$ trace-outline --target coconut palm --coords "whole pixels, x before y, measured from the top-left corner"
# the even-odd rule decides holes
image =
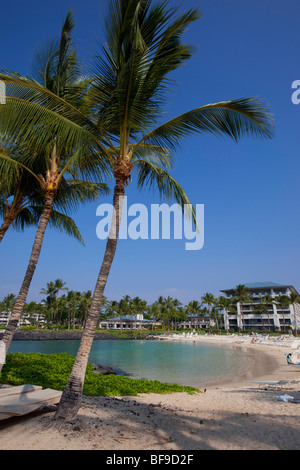
[[[14,294],[12,293],[10,294],[8,294],[3,298],[2,303],[4,308],[6,312],[11,313],[15,304],[16,300],[16,298]]]
[[[26,169],[37,182],[43,195],[43,203],[40,218],[27,269],[11,316],[3,337],[7,353],[22,312],[39,257],[46,228],[53,213],[54,201],[65,208],[74,207],[80,203],[98,199],[99,195],[107,191],[106,185],[97,181],[85,180],[80,178],[94,176],[101,177],[101,156],[95,154],[91,159],[91,138],[88,147],[84,142],[82,127],[72,122],[68,127],[66,116],[62,117],[62,104],[59,109],[54,106],[50,117],[49,100],[60,101],[80,115],[85,108],[85,97],[83,93],[89,83],[85,79],[81,79],[77,65],[76,55],[72,47],[70,34],[74,26],[71,12],[69,12],[63,25],[60,41],[53,44],[42,59],[39,55],[35,72],[42,83],[13,74],[1,74],[2,79],[12,86],[10,94],[8,89],[7,103],[1,109],[1,123],[6,134],[0,155],[2,159],[10,164],[18,164],[21,168]],[[14,159],[4,150],[6,141],[12,142],[12,136],[17,143],[17,153],[23,158]],[[74,130],[80,127],[80,139]]]
[[[155,301],[155,302],[148,306],[148,314],[150,315],[151,323],[152,327],[151,325],[152,330],[155,330],[156,328],[156,324],[159,316],[160,308],[158,301]]]
[[[32,301],[28,303],[25,303],[23,310],[23,312],[29,315],[29,318],[32,324],[33,324],[35,320],[35,326],[39,328],[39,323],[41,315],[44,315],[44,310],[43,305],[34,301]],[[35,317],[34,319],[34,315],[35,313]]]
[[[222,296],[221,296],[217,299],[217,303],[220,310],[224,310],[224,323],[226,326],[227,331],[228,329],[228,322],[227,320],[228,312],[230,309],[232,304],[229,298]]]
[[[258,137],[271,137],[270,116],[261,102],[256,99],[244,99],[207,105],[185,113],[153,129],[163,108],[163,95],[166,90],[167,75],[188,59],[191,53],[190,48],[181,42],[182,34],[189,24],[198,18],[197,10],[190,10],[184,14],[179,14],[177,8],[170,6],[169,2],[160,2],[153,6],[151,0],[120,0],[110,2],[106,42],[95,62],[95,77],[91,87],[91,94],[94,101],[94,109],[98,117],[98,126],[109,134],[110,154],[113,159],[113,166],[115,182],[113,201],[115,212],[102,264],[96,284],[90,311],[86,326],[68,383],[64,391],[55,417],[75,419],[80,406],[86,366],[93,339],[102,297],[116,249],[125,187],[131,180],[132,169],[136,170],[139,187],[156,187],[165,198],[173,197],[182,207],[190,202],[183,190],[168,172],[171,162],[170,152],[177,149],[182,138],[194,132],[208,132],[218,135],[228,135],[236,140],[246,134]]]
[[[211,320],[210,322],[212,308],[216,300],[213,294],[209,293],[205,293],[202,297],[201,299],[203,303],[207,305],[208,317],[209,317],[208,322],[209,320],[209,332],[210,334]]]
[[[57,303],[59,292],[62,290],[68,290],[68,288],[64,286],[67,284],[60,279],[56,279],[55,281],[48,282],[47,284],[47,288],[42,288],[40,292],[42,294],[46,295],[46,300],[44,301],[50,313],[50,321],[53,321],[55,316],[57,318],[59,308],[58,301]]]
[[[24,230],[25,227],[32,226],[37,226],[42,213],[43,205],[43,197],[40,185],[32,175],[22,168],[18,166],[14,162],[10,166],[11,161],[5,161],[5,165],[1,161],[0,174],[1,179],[0,186],[0,217],[2,217],[3,221],[0,227],[0,243],[10,226],[17,230]],[[59,193],[54,201],[53,208],[49,221],[49,226],[61,230],[74,237],[83,243],[82,237],[74,221],[66,214],[54,209],[59,205],[63,208],[64,203],[68,201],[63,193]],[[2,147],[0,153],[4,151],[6,156],[9,154],[9,150]],[[81,185],[77,185],[81,191],[85,189],[82,182]],[[63,196],[61,201],[59,201],[59,196]],[[10,154],[11,158],[16,157]]]
[[[242,322],[242,328],[245,329],[245,324],[243,308],[243,304],[251,302],[249,291],[244,284],[240,284],[238,285],[237,285],[234,291],[234,296],[236,300],[240,305],[240,310]]]
[[[131,180],[132,170],[136,171],[138,186],[142,188],[157,188],[163,197],[175,199],[183,208],[185,204],[191,207],[188,197],[180,186],[169,173],[172,161],[171,154],[178,149],[182,138],[197,132],[201,134],[207,132],[216,135],[228,135],[236,141],[244,135],[269,139],[272,134],[271,118],[264,104],[257,98],[246,98],[206,105],[184,113],[160,125],[159,118],[163,110],[165,93],[168,89],[168,75],[191,56],[191,48],[181,42],[181,38],[187,27],[200,16],[194,8],[182,14],[167,1],[154,3],[150,0],[116,0],[110,2],[105,45],[101,46],[100,53],[94,61],[93,80],[88,93],[94,117],[89,121],[84,113],[80,116],[77,112],[61,103],[54,134],[58,142],[67,130],[71,132],[72,149],[75,142],[88,147],[90,134],[95,140],[98,131],[98,153],[94,152],[94,157],[104,158],[113,165],[114,193],[113,198],[114,214],[111,228],[85,328],[71,374],[55,417],[75,419],[80,406],[86,366],[98,319],[103,294],[116,249],[122,210],[122,204],[126,186]],[[47,130],[53,125],[52,113],[57,102],[49,95],[47,103]],[[24,130],[24,123],[29,123],[29,135],[33,125],[23,112],[20,118]],[[6,83],[19,84],[17,77],[8,78],[0,76]],[[40,90],[29,82],[25,84],[37,94]],[[40,138],[35,138],[35,144],[40,145]],[[14,101],[8,97],[7,102]]]
[[[289,304],[293,306],[294,319],[295,327],[295,334],[296,338],[298,336],[297,329],[297,321],[296,308],[296,304],[300,303],[300,299],[299,295],[294,293],[290,293],[288,297],[289,301]]]
[[[196,300],[192,300],[194,301],[190,301],[186,307],[186,311],[190,314],[194,315],[197,319],[196,322],[196,326],[198,330],[199,326],[199,316],[202,312],[202,308],[200,302]]]
[[[269,332],[271,328],[270,321],[269,305],[271,305],[275,303],[275,301],[274,296],[273,298],[271,294],[266,294],[263,296],[259,296],[261,303],[253,307],[257,310],[263,311],[262,312],[267,314],[268,320],[268,324]]]
[[[283,326],[283,330],[285,334],[286,331],[286,323],[284,311],[284,307],[289,306],[290,304],[290,300],[288,296],[286,295],[279,295],[275,297],[275,303],[280,305],[282,318]]]
[[[84,327],[87,315],[91,304],[92,298],[92,292],[93,291],[89,290],[88,291],[81,293],[79,300],[78,312],[79,314],[79,320],[82,328]]]

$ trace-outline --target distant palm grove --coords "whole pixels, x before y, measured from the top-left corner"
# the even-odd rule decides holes
[[[103,328],[103,324],[109,324],[108,320],[118,319],[117,327],[122,330],[123,319],[132,318],[131,327],[141,329],[141,324],[135,322],[140,314],[149,323],[142,326],[152,331],[177,331],[181,328],[219,332],[225,331],[224,311],[237,315],[237,304],[253,303],[255,312],[263,314],[268,313],[268,307],[274,303],[281,307],[296,304],[300,299],[292,294],[288,296],[280,295],[272,298],[267,294],[254,302],[244,285],[237,285],[234,294],[231,298],[222,296],[216,297],[211,293],[206,293],[201,297],[201,301],[192,300],[185,305],[175,298],[159,296],[157,300],[150,304],[137,296],[133,298],[126,294],[121,300],[109,300],[104,296],[99,317],[98,327]],[[69,290],[61,278],[54,281],[48,282],[46,287],[41,289],[44,299],[40,302],[32,301],[24,304],[23,313],[19,326],[41,328],[77,330],[83,330],[92,300],[92,291],[81,292]],[[0,328],[6,322],[13,310],[16,299],[14,294],[7,294],[0,303]],[[265,326],[264,330],[270,332],[270,324]]]

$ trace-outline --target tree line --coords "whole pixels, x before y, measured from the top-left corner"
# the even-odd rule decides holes
[[[152,321],[152,329],[158,321],[166,330],[177,330],[177,325],[187,321],[192,316],[191,327],[198,329],[205,319],[209,333],[213,324],[217,330],[225,329],[224,312],[237,315],[238,311],[237,307],[239,303],[243,331],[247,329],[245,321],[244,305],[254,304],[253,313],[268,315],[268,331],[271,331],[270,307],[275,303],[282,314],[285,307],[292,305],[295,325],[295,332],[297,336],[297,326],[295,304],[300,302],[299,296],[295,294],[272,296],[268,292],[264,295],[253,298],[245,285],[241,284],[236,286],[231,297],[220,296],[216,297],[211,293],[206,293],[201,297],[201,301],[193,300],[184,305],[177,298],[159,296],[157,300],[150,304],[137,296],[133,298],[128,295],[119,300],[109,300],[104,296],[98,322],[117,317],[120,317],[120,327],[122,331],[123,325],[122,317],[130,315],[137,319],[137,314],[143,314],[144,318]],[[40,292],[46,296],[41,302],[32,301],[24,305],[23,312],[27,314],[35,326],[39,326],[39,317],[34,317],[34,314],[44,315],[47,326],[52,326],[71,329],[84,328],[92,298],[92,291],[80,292],[67,289],[65,282],[59,278],[54,281],[48,282],[46,288],[42,288]],[[16,298],[14,294],[7,294],[0,303],[0,311],[12,312]],[[283,331],[286,332],[286,322],[283,321]],[[58,295],[66,290],[66,294]]]

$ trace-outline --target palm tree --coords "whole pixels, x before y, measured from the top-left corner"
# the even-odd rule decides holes
[[[32,175],[22,168],[10,165],[11,161],[5,161],[5,169],[2,164],[0,174],[1,178],[0,189],[0,216],[2,216],[3,221],[0,227],[0,243],[11,225],[14,229],[21,230],[29,226],[37,226],[42,213],[43,205],[43,198],[41,188],[37,181]],[[64,209],[64,205],[69,202],[61,191],[55,199],[49,221],[49,226],[61,230],[74,237],[83,244],[83,239],[74,221],[65,213],[60,212],[54,209],[59,205]],[[2,151],[6,156],[10,155],[11,159],[16,157],[10,154],[8,148],[4,151],[2,146]],[[61,201],[58,200],[61,195]]]
[[[68,107],[80,114],[86,105],[83,93],[88,84],[86,80],[82,80],[78,71],[75,52],[71,50],[71,43],[70,34],[74,26],[72,15],[69,11],[63,26],[59,44],[53,44],[44,58],[43,67],[38,75],[44,86],[31,79],[27,79],[16,74],[1,74],[2,79],[13,86],[12,94],[7,96],[7,102],[1,109],[1,123],[3,127],[9,129],[9,142],[14,135],[19,146],[24,135],[25,142],[20,148],[26,147],[26,155],[30,154],[30,147],[33,155],[33,162],[23,161],[18,160],[17,163],[31,174],[39,184],[44,197],[43,206],[27,269],[11,316],[3,337],[7,353],[22,312],[37,264],[42,246],[45,231],[52,213],[55,200],[65,207],[74,207],[80,203],[98,199],[99,195],[107,191],[107,186],[101,183],[81,180],[82,176],[96,176],[100,179],[102,166],[102,156],[95,154],[91,157],[91,137],[87,145],[82,134],[82,128],[62,115],[62,107]],[[15,162],[8,153],[2,150],[0,156],[11,164]],[[39,172],[43,165],[45,170],[41,173],[34,172],[34,166],[38,163]],[[53,98],[55,104],[50,112],[46,107]],[[61,103],[59,110],[57,106],[57,100]],[[78,126],[81,130],[78,135]]]
[[[271,328],[270,323],[269,305],[275,303],[274,300],[274,296],[273,298],[271,294],[266,294],[263,296],[259,296],[261,303],[257,305],[254,306],[255,309],[267,314],[268,320],[268,324],[269,332]]]
[[[275,303],[277,303],[280,305],[282,318],[283,326],[283,330],[285,334],[286,331],[286,324],[284,311],[284,307],[290,305],[290,300],[288,296],[286,295],[277,295],[275,299]]]
[[[16,301],[16,298],[14,294],[12,293],[5,296],[2,301],[3,306],[6,310],[6,312],[11,314],[12,311]]]
[[[81,320],[81,327],[84,328],[85,323],[88,312],[91,304],[92,298],[92,292],[93,291],[89,290],[88,291],[81,293],[79,300],[79,306],[78,308],[79,312],[79,316]]]
[[[46,298],[42,301],[46,308],[50,318],[50,323],[53,321],[54,317],[54,313],[56,298],[56,288],[53,281],[47,283],[47,288],[43,288],[41,289],[40,294],[42,294],[46,296]]]
[[[158,301],[155,301],[155,302],[148,306],[148,314],[150,315],[151,323],[151,327],[152,331],[156,329],[156,324],[159,316],[160,308]]]
[[[243,284],[239,284],[234,291],[234,295],[238,304],[240,304],[240,309],[242,321],[242,326],[244,330],[245,328],[245,324],[243,308],[243,303],[248,303],[252,300],[250,300],[249,291]]]
[[[200,302],[196,300],[192,300],[194,301],[190,301],[186,307],[187,312],[192,314],[192,315],[196,316],[197,320],[196,321],[196,328],[199,329],[199,316],[202,312],[202,310]]]
[[[95,65],[96,71],[91,93],[95,103],[94,107],[98,115],[98,125],[110,135],[110,155],[112,156],[115,181],[113,202],[115,213],[102,264],[95,288],[90,312],[71,374],[55,416],[67,419],[74,419],[80,406],[86,366],[94,334],[102,297],[116,249],[125,187],[131,179],[131,174],[134,167],[138,175],[139,186],[157,187],[164,197],[173,196],[182,207],[189,202],[187,196],[175,180],[169,175],[170,159],[169,152],[177,148],[182,138],[194,132],[210,132],[214,134],[227,134],[236,140],[244,134],[263,137],[270,137],[270,121],[263,105],[255,99],[244,99],[208,105],[185,113],[151,130],[151,126],[156,123],[163,104],[162,94],[165,90],[166,76],[190,57],[190,48],[181,43],[180,39],[187,26],[199,17],[196,10],[189,10],[186,14],[177,15],[178,11],[167,2],[161,2],[152,7],[151,0],[140,2],[136,0],[121,0],[111,2],[106,45],[102,47],[102,56],[97,57]]]
[[[298,294],[292,293],[290,293],[288,297],[290,306],[291,305],[293,305],[294,320],[295,326],[295,334],[296,338],[298,336],[297,329],[297,318],[295,305],[299,303],[300,302],[300,298]]]
[[[54,321],[54,313],[56,317],[57,316],[59,308],[58,301],[57,303],[58,297],[58,295],[61,290],[68,290],[68,288],[64,286],[67,284],[60,279],[56,279],[55,281],[48,282],[47,284],[47,288],[42,288],[40,292],[42,294],[46,295],[47,297],[45,302],[50,312],[50,321]]]
[[[56,418],[75,419],[80,406],[85,372],[99,314],[103,294],[116,249],[122,210],[122,204],[126,186],[131,180],[132,169],[136,170],[138,187],[157,188],[165,198],[173,198],[183,207],[187,204],[191,207],[190,202],[184,191],[169,173],[171,166],[171,153],[178,149],[181,139],[193,133],[202,133],[207,132],[217,135],[227,135],[236,140],[245,135],[263,138],[271,138],[272,128],[270,116],[262,102],[255,98],[246,98],[206,105],[184,113],[158,126],[158,120],[163,109],[168,74],[186,61],[191,56],[191,48],[181,42],[182,35],[188,26],[199,17],[198,12],[192,9],[182,14],[167,1],[159,2],[154,5],[151,0],[115,0],[110,3],[106,42],[94,63],[94,75],[89,94],[92,101],[95,118],[90,126],[86,126],[83,130],[95,130],[92,124],[96,124],[99,133],[107,143],[105,150],[101,149],[113,166],[114,184],[114,193],[113,197],[114,215],[110,233],[107,242],[103,260],[93,294],[93,299],[73,368],[56,414]]]
[[[228,330],[228,322],[227,320],[228,312],[230,309],[232,304],[229,298],[222,296],[220,296],[217,300],[218,305],[221,310],[224,310],[224,323],[226,326],[226,330]]]
[[[216,301],[216,300],[213,294],[209,293],[205,293],[202,297],[202,302],[207,305],[207,308],[209,320],[209,333],[210,335],[211,320],[210,322],[211,316],[211,310],[213,305]]]
[[[43,310],[43,308],[41,304],[34,301],[32,301],[28,303],[25,303],[23,310],[23,312],[28,314],[32,323],[34,323],[34,314],[36,314],[35,323],[36,327],[39,327],[40,315],[44,313]]]

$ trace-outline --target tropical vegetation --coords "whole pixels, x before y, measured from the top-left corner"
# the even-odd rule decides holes
[[[63,390],[65,387],[72,369],[75,358],[65,353],[50,354],[34,353],[29,353],[25,354],[19,353],[9,353],[5,364],[0,375],[0,382],[15,385],[21,385],[30,383],[47,388],[58,390]],[[190,386],[182,386],[175,384],[162,383],[156,380],[134,379],[120,375],[105,375],[94,373],[93,365],[88,362],[85,378],[83,391],[85,395],[94,396],[135,396],[141,393],[157,393],[161,394],[179,392],[194,393],[200,390]]]
[[[18,167],[28,171],[40,186],[43,202],[39,223],[27,270],[3,338],[8,349],[22,312],[38,261],[45,232],[58,194],[66,188],[66,194],[72,198],[79,183],[87,190],[93,188],[98,195],[107,189],[104,184],[112,176],[114,215],[102,263],[94,291],[84,319],[84,330],[76,358],[56,414],[56,418],[75,419],[80,406],[89,354],[102,307],[104,291],[115,254],[122,213],[122,204],[126,189],[134,173],[139,189],[157,189],[164,199],[174,199],[181,207],[190,206],[190,215],[196,224],[194,211],[187,195],[171,174],[175,151],[179,150],[183,139],[194,133],[228,136],[237,142],[241,137],[271,138],[273,133],[272,118],[266,106],[260,99],[252,97],[219,102],[198,107],[162,123],[161,119],[170,85],[170,74],[190,58],[192,49],[181,40],[188,26],[199,18],[199,12],[194,8],[182,13],[181,8],[168,1],[110,0],[106,25],[106,40],[93,60],[89,76],[83,78],[79,71],[78,60],[70,35],[75,23],[71,11],[66,17],[60,38],[38,54],[33,77],[25,77],[15,72],[2,71],[0,78],[7,86],[6,105],[1,107],[1,133],[4,144],[14,142],[14,148],[3,146],[0,156],[8,169]],[[166,300],[161,306],[167,325],[176,324],[181,306]],[[216,315],[211,303],[207,302],[209,316]],[[70,305],[77,300],[70,295]]]
[[[177,298],[159,296],[154,302],[150,303],[138,297],[131,298],[128,294],[124,296],[119,300],[110,300],[104,297],[98,319],[96,329],[100,331],[108,320],[118,319],[120,331],[112,330],[108,331],[122,338],[134,337],[137,329],[137,315],[142,314],[144,319],[149,320],[148,333],[174,333],[184,331],[194,331],[200,333],[229,333],[225,326],[225,314],[238,315],[237,305],[240,301],[236,295],[229,297],[221,296],[217,297],[211,293],[206,293],[201,297],[201,301],[195,300],[182,304]],[[24,304],[22,320],[19,325],[24,328],[40,328],[51,330],[83,330],[92,300],[92,291],[81,292],[70,290],[61,278],[47,283],[46,287],[42,288],[40,292],[44,297],[41,302],[32,301]],[[234,289],[234,293],[243,292],[243,299],[247,304],[247,308],[251,308],[251,312],[267,316],[267,322],[262,325],[262,330],[270,333],[276,331],[285,333],[287,324],[283,322],[281,329],[275,329],[270,319],[273,304],[277,305],[278,313],[286,317],[285,306],[292,306],[295,325],[294,330],[297,336],[295,304],[300,302],[299,296],[295,294],[274,296],[268,295],[252,297],[246,287],[241,284]],[[0,312],[11,315],[16,299],[15,294],[8,294],[0,302]],[[238,324],[236,328],[240,333],[257,330],[245,323],[244,315],[240,315],[242,322],[242,328]],[[133,327],[123,331],[124,319],[129,316],[133,319]],[[141,330],[137,334],[141,336],[147,333]],[[231,332],[237,331],[232,328]]]

